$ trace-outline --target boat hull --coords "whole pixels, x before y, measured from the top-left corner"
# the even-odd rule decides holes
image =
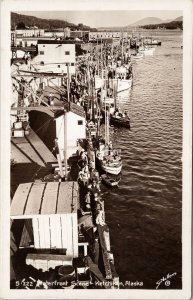
[[[122,169],[122,164],[119,166],[110,166],[104,165],[102,162],[101,166],[102,170],[106,172],[107,173],[115,175],[121,174],[120,173]]]
[[[118,93],[129,89],[132,87],[132,79],[113,79],[109,80],[109,85],[111,89],[116,88],[116,90]]]
[[[119,119],[112,116],[110,118],[110,124],[113,125],[121,127],[129,128],[130,130],[130,120],[127,118],[121,118]]]
[[[106,176],[106,174],[104,174],[101,176],[102,180],[106,185],[110,186],[114,187],[112,186],[117,186],[120,181],[120,179],[118,180],[112,179],[114,178],[108,178],[110,177]]]

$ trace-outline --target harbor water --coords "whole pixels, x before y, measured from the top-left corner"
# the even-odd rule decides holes
[[[173,274],[168,283],[162,282],[158,289],[178,289],[182,288],[181,277],[181,243],[182,221],[181,217],[182,199],[182,94],[182,62],[183,50],[181,49],[182,37],[180,32],[174,32],[167,35],[164,31],[164,35],[160,36],[162,43],[161,47],[157,47],[153,55],[135,61],[133,66],[134,80],[133,89],[129,92],[122,92],[118,97],[118,105],[129,111],[131,122],[131,131],[125,128],[111,128],[111,138],[115,146],[121,149],[123,162],[122,179],[118,188],[112,190],[103,186],[103,198],[105,202],[106,220],[110,229],[112,252],[114,253],[116,270],[120,277],[121,288],[140,288],[137,282],[142,282],[142,289],[156,289],[156,283],[162,278]],[[132,282],[136,283],[136,286],[132,286]]]

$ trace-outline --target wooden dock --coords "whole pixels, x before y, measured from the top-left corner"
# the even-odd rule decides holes
[[[30,129],[30,132],[28,136],[26,136],[19,138],[12,137],[11,140],[11,158],[17,163],[35,163],[43,167],[45,167],[49,164],[56,163],[57,161],[55,157],[45,145],[42,141],[32,129]]]

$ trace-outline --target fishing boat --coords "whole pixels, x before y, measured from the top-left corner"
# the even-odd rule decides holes
[[[161,41],[159,40],[153,39],[149,39],[145,41],[144,40],[144,44],[145,44],[149,46],[155,46],[153,45],[157,46],[161,46]]]
[[[130,119],[126,112],[123,112],[117,107],[116,102],[116,97],[115,97],[110,101],[109,102],[109,98],[105,98],[103,104],[103,106],[101,112],[104,118],[105,118],[105,110],[108,110],[109,112],[109,119],[110,125],[114,125],[120,127],[125,127],[130,129]]]
[[[102,181],[106,184],[113,187],[113,186],[117,186],[119,183],[121,179],[119,178],[121,177],[118,178],[110,176],[106,174],[102,174],[101,177]]]
[[[139,48],[139,53],[141,53],[145,55],[153,55],[153,54],[155,50],[155,48],[153,47],[143,46],[145,47]]]
[[[117,91],[117,93],[130,89],[132,86],[133,78],[132,71],[132,67],[130,62],[128,65],[123,65],[117,66],[114,72],[114,76],[112,76],[112,78],[109,78],[109,85],[112,89]],[[108,74],[108,78],[110,74],[109,73],[113,74],[112,70],[110,70]]]
[[[117,126],[129,128],[130,130],[130,120],[129,116],[126,115],[120,112],[118,112],[117,116],[116,113],[112,115],[110,115],[110,124]]]
[[[96,151],[96,162],[101,169],[105,172],[110,174],[117,175],[121,172],[122,168],[122,161],[120,156],[117,150],[113,149],[112,142],[109,141],[109,111],[105,109],[105,140],[99,140],[98,147]]]
[[[108,145],[107,147],[100,147],[99,150],[96,151],[96,160],[103,171],[108,173],[110,174],[117,175],[121,172],[122,168],[122,162],[120,156],[114,153],[110,152],[110,154],[108,154],[109,149]]]

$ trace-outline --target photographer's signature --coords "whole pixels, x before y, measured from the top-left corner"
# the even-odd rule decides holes
[[[166,287],[170,286],[170,280],[168,279],[172,278],[172,277],[177,275],[177,273],[175,272],[171,274],[168,273],[166,277],[163,276],[161,279],[156,282],[156,289],[158,289],[162,282],[163,283],[164,281],[165,286],[168,286]]]

